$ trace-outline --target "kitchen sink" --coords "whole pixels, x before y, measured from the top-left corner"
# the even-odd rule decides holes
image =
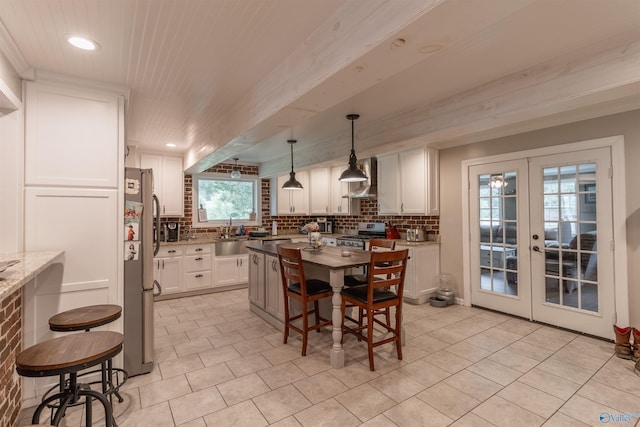
[[[229,239],[218,240],[215,244],[215,256],[221,256],[242,255],[247,253],[247,249],[246,247],[249,242],[249,240],[245,238],[227,238]]]

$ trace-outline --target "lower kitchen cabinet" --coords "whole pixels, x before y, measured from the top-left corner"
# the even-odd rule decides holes
[[[216,287],[246,283],[248,279],[249,266],[248,255],[241,255],[237,256],[215,257],[215,277],[214,286]]]
[[[264,309],[265,299],[265,274],[264,276],[265,255],[257,252],[249,251],[248,291],[250,303]]]
[[[265,311],[275,317],[282,322],[284,322],[284,299],[280,267],[278,258],[273,256],[265,255],[264,269],[265,295]]]
[[[395,249],[409,249],[409,255],[410,259],[407,265],[405,281],[404,293],[403,297],[406,302],[417,304],[424,304],[432,293],[436,291],[438,284],[436,284],[435,277],[440,273],[439,244],[429,244],[414,246],[408,246],[398,244]]]
[[[284,299],[280,273],[280,267],[277,257],[249,250],[249,257],[250,264],[249,273],[249,298],[251,311],[258,315],[278,329],[282,330],[284,319]]]
[[[183,272],[183,248],[179,246],[163,246],[154,259],[154,280],[158,281],[162,289],[162,294],[170,294],[184,291]]]
[[[212,287],[213,283],[212,270],[212,249],[210,244],[205,245],[190,245],[186,247],[184,258],[184,289],[187,291]]]

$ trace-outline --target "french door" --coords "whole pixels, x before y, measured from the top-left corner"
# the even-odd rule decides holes
[[[470,183],[472,304],[599,336],[610,337],[615,312],[613,262],[612,191],[610,174],[611,158],[609,147],[473,166],[469,170]]]

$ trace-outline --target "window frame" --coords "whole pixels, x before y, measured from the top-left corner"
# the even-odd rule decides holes
[[[204,222],[198,222],[198,212],[199,206],[198,202],[199,196],[198,192],[199,188],[199,181],[203,179],[208,180],[237,181],[252,182],[254,190],[253,193],[253,203],[256,214],[256,221],[244,220],[233,220],[233,226],[245,225],[246,226],[261,226],[261,210],[259,205],[261,198],[261,178],[257,175],[244,175],[238,179],[232,179],[227,173],[205,172],[202,173],[192,175],[192,198],[191,202],[192,210],[192,228],[215,228],[228,225],[228,220],[215,220]]]

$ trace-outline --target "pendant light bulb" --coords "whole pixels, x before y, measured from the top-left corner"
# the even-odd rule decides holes
[[[351,121],[351,125],[352,131],[351,139],[352,145],[349,160],[349,167],[340,175],[339,181],[348,182],[358,182],[367,181],[368,177],[364,173],[357,165],[357,160],[354,147],[354,121],[359,118],[359,114],[350,114],[345,117]]]
[[[233,179],[239,179],[241,176],[241,174],[239,170],[237,162],[238,160],[238,158],[237,157],[232,159],[235,161],[235,165],[233,168],[231,174],[230,172],[230,177]]]
[[[295,173],[293,163],[293,145],[298,141],[291,139],[287,141],[290,145],[291,149],[291,166],[290,179],[283,184],[282,188],[288,190],[302,190],[303,188],[302,184],[298,181],[297,181],[295,177]]]

